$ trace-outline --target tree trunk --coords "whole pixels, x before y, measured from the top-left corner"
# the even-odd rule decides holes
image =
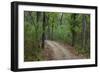
[[[82,43],[82,48],[85,48],[85,43],[86,39],[85,41],[86,34],[85,36],[86,32],[86,16],[84,14],[82,17],[82,40],[83,38]]]
[[[71,26],[72,38],[72,46],[76,45],[75,44],[75,40],[76,34],[75,29],[74,29],[77,24],[76,23],[76,14],[72,14],[71,17],[72,21],[71,24],[72,28]]]
[[[47,39],[50,39],[50,25],[48,21],[49,19],[49,17],[47,17],[47,23],[48,27],[47,30]]]
[[[60,25],[62,25],[62,24],[63,12],[61,15],[60,21]]]
[[[52,37],[52,41],[53,39],[53,23],[52,26],[52,33],[51,31],[52,35],[51,34]]]
[[[75,31],[72,31],[72,46],[74,46],[75,42]]]
[[[45,12],[43,12],[43,20],[42,31],[43,29],[42,36],[42,48],[44,48],[45,43],[44,45],[45,41]]]

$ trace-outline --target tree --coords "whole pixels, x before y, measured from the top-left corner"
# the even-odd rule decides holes
[[[76,21],[77,17],[77,14],[71,14],[71,22],[70,20],[71,27],[72,39],[72,45],[73,47],[75,43],[75,39],[76,33],[75,28],[77,25],[77,19]]]
[[[60,24],[61,25],[62,25],[63,13],[61,13]]]
[[[44,48],[45,36],[45,12],[43,12],[43,19],[42,30],[42,48]]]
[[[85,43],[86,39],[85,41],[86,34],[85,36],[86,32],[86,17],[83,13],[82,18],[82,48],[85,48],[85,44],[86,42]]]

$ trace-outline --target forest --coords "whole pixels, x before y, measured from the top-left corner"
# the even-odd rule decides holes
[[[56,60],[79,59],[86,59],[90,58],[90,14],[73,13],[61,12],[48,12],[30,11],[24,11],[24,60],[25,62],[30,61],[39,61],[52,60]]]

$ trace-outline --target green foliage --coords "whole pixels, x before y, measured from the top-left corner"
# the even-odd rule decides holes
[[[41,53],[42,49],[38,48],[34,48],[30,49],[29,48],[27,49],[26,47],[24,52],[25,54],[24,58],[25,60],[23,61],[35,61],[44,60],[44,59]]]
[[[53,12],[37,12],[29,11],[25,11],[24,14],[24,57],[25,61],[37,61],[46,59],[41,55],[41,53],[44,48],[41,47],[42,44],[40,43],[44,43],[43,40],[49,40],[58,41],[68,44],[73,45],[71,46],[75,47],[76,51],[80,54],[81,54],[85,55],[89,57],[90,55],[90,15],[88,14],[71,13],[67,13]],[[83,22],[83,16],[85,16],[86,17],[84,21],[86,22],[86,30],[87,31],[83,32],[84,27],[82,26],[84,25]],[[45,13],[45,14],[43,17],[43,13]],[[43,20],[44,16],[46,18]],[[44,39],[43,36],[43,32],[44,34]],[[42,28],[44,27],[45,29]]]

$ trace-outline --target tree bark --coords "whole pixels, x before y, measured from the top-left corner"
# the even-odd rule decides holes
[[[85,43],[86,39],[85,41],[86,34],[85,36],[86,32],[86,16],[84,14],[82,17],[82,48],[85,48]]]
[[[63,12],[61,15],[60,21],[60,25],[62,25],[62,24]]]
[[[42,36],[42,48],[44,48],[45,42],[45,12],[43,12],[43,20],[42,31],[43,29]]]
[[[75,29],[74,29],[77,24],[76,23],[76,14],[72,14],[71,17],[72,21],[71,24],[72,28],[71,26],[72,38],[72,46],[76,45],[75,44],[75,38],[76,34]]]

